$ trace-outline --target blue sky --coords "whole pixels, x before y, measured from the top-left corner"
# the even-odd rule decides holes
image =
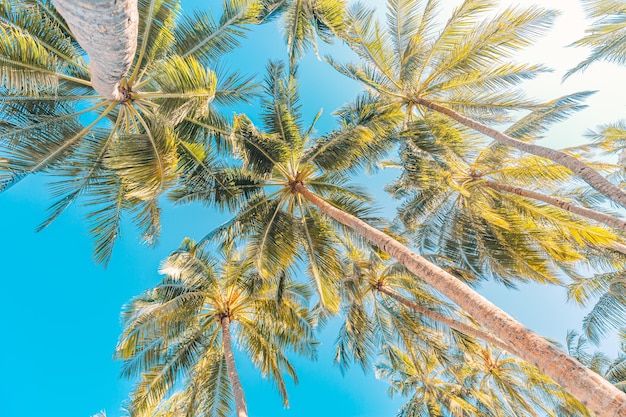
[[[87,234],[88,228],[80,206],[73,207],[43,232],[35,233],[34,229],[44,219],[49,200],[43,177],[27,178],[0,196],[0,256],[2,261],[3,289],[0,293],[0,323],[3,330],[0,357],[4,358],[4,377],[0,381],[1,414],[6,417],[65,416],[88,417],[105,408],[110,417],[122,416],[119,409],[131,385],[118,377],[120,366],[111,359],[120,330],[119,315],[122,305],[131,298],[159,281],[158,263],[187,236],[197,239],[227,218],[202,207],[164,205],[161,243],[155,248],[142,247],[131,224],[124,224],[122,237],[106,270],[92,262],[92,243]],[[315,363],[297,361],[301,384],[290,388],[291,409],[283,410],[278,393],[242,357],[238,362],[251,413],[254,417],[340,415],[347,417],[370,417],[393,416],[402,402],[398,399],[392,401],[386,394],[386,385],[355,367],[343,377],[331,363],[336,326],[332,324],[323,333],[319,360]],[[550,132],[553,143],[564,146],[581,139],[585,129],[617,119],[624,114],[624,100],[601,82],[622,75],[624,70],[601,64],[561,85],[560,75],[585,55],[562,46],[582,35],[581,13],[576,1],[568,1],[564,6],[568,11],[559,22],[551,37],[529,52],[526,58],[556,67],[555,73],[530,85],[532,94],[545,95],[549,98],[582,89],[602,89],[590,101],[591,109]],[[481,291],[505,310],[542,335],[562,340],[568,328],[578,329],[584,311],[566,303],[563,289],[524,285],[518,292],[486,284]],[[311,55],[299,66],[304,119],[310,121],[321,107],[325,112],[317,128],[322,131],[333,127],[331,112],[358,92],[358,86],[336,74],[328,65]],[[275,24],[253,31],[227,65],[263,77],[263,68],[269,58],[284,59],[286,51]],[[391,172],[368,183],[386,215],[393,215],[392,205],[381,186],[396,174]],[[605,345],[610,355],[616,355],[616,344],[610,342]],[[254,106],[237,110],[254,112]]]

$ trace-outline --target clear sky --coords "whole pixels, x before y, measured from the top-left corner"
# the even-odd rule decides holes
[[[86,234],[88,228],[80,206],[74,207],[44,231],[35,234],[34,229],[44,218],[49,201],[43,177],[26,179],[0,196],[0,255],[3,282],[0,294],[0,355],[4,360],[0,389],[1,417],[88,417],[105,408],[110,417],[123,416],[119,409],[130,387],[130,383],[118,378],[120,366],[111,359],[120,330],[119,315],[122,304],[159,281],[158,263],[187,236],[198,239],[226,218],[198,206],[173,207],[164,202],[162,242],[154,249],[140,245],[132,225],[124,224],[122,236],[107,270],[91,262],[92,243]],[[319,360],[315,363],[297,362],[301,384],[290,388],[291,409],[283,410],[279,397],[269,382],[263,381],[242,357],[238,362],[252,417],[340,415],[344,417],[378,417],[394,415],[402,401],[388,399],[385,383],[375,380],[372,371],[366,375],[357,367],[342,377],[338,368],[331,365],[336,326],[330,325],[323,334]],[[547,99],[580,90],[595,89],[602,90],[589,100],[590,108],[552,130],[548,139],[554,146],[568,146],[580,141],[585,130],[599,124],[617,120],[624,115],[623,88],[610,88],[613,80],[624,80],[625,70],[604,64],[599,64],[561,84],[561,74],[584,57],[585,52],[562,48],[581,36],[584,25],[578,1],[568,0],[554,3],[564,11],[551,35],[525,54],[526,59],[553,67],[555,72],[531,83],[528,91]],[[584,311],[566,303],[563,289],[525,286],[518,291],[509,291],[487,284],[482,291],[497,304],[539,333],[563,341],[567,328],[579,329]],[[359,89],[357,85],[334,73],[328,65],[311,55],[300,65],[301,93],[305,120],[312,120],[319,108],[326,110],[318,126],[319,130],[333,128],[331,112],[353,96]],[[230,58],[229,66],[262,76],[268,58],[285,59],[286,52],[275,25],[268,25],[252,32],[240,50]],[[381,190],[383,182],[394,176],[393,172],[373,182],[372,192],[387,215],[392,215],[391,203]],[[612,357],[616,352],[616,345],[609,343],[606,348]],[[250,106],[246,111],[254,112],[255,106]]]

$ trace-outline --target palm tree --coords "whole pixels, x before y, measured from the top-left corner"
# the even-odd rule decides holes
[[[90,57],[91,82],[95,90],[103,97],[121,102],[126,100],[127,88],[121,83],[131,67],[137,47],[137,36],[139,31],[138,0],[126,0],[122,2],[107,0],[92,1],[89,5],[76,4],[67,0],[54,0],[53,4],[65,21],[78,42]],[[345,29],[345,2],[341,0],[264,0],[257,2],[258,22],[269,21],[278,15],[282,15],[282,24],[287,46],[291,70],[295,71],[296,63],[310,47],[314,48],[317,55],[316,35],[326,42],[332,43],[332,38],[341,34]],[[233,23],[247,19],[244,13],[228,17]]]
[[[233,218],[212,232],[205,238],[220,242],[235,239],[247,239],[248,253],[261,274],[274,276],[295,263],[305,263],[313,287],[317,289],[320,305],[327,312],[336,313],[339,307],[338,284],[342,275],[342,267],[339,261],[338,235],[332,222],[318,213],[295,189],[296,183],[304,181],[338,207],[368,219],[371,211],[364,204],[370,201],[360,188],[346,185],[347,175],[338,172],[324,173],[318,167],[336,148],[318,148],[306,147],[311,143],[315,120],[309,127],[303,129],[301,116],[297,112],[299,101],[294,77],[284,77],[285,68],[282,64],[269,63],[265,90],[268,98],[263,101],[263,122],[270,132],[266,134],[258,131],[245,115],[236,116],[232,138],[234,150],[243,158],[243,166],[227,169],[220,173],[218,182],[211,170],[195,170],[184,176],[180,189],[171,195],[178,202],[199,201],[238,211]],[[328,144],[369,141],[374,134],[366,126],[355,126],[348,128],[337,137],[328,136]]]
[[[386,188],[395,196],[404,199],[399,211],[400,218],[422,253],[443,254],[455,261],[458,266],[473,271],[481,277],[493,277],[509,285],[514,285],[514,280],[532,280],[551,283],[557,282],[557,269],[585,260],[587,247],[612,247],[619,242],[618,237],[605,228],[595,226],[575,214],[583,212],[590,217],[623,227],[626,223],[617,217],[528,189],[537,187],[541,190],[562,190],[571,188],[572,180],[571,174],[544,159],[531,156],[522,157],[510,153],[510,149],[494,142],[479,152],[470,147],[476,138],[466,129],[453,124],[440,116],[431,114],[412,124],[406,132],[402,132],[401,161],[397,166],[403,169],[401,176]],[[572,110],[572,97],[566,97],[539,111],[530,113],[506,130],[506,134],[526,140],[536,137],[546,128],[548,122],[560,119]],[[583,196],[576,199],[588,204]]]
[[[446,417],[467,417],[479,415],[479,408],[475,403],[474,398],[478,397],[479,401],[489,401],[488,397],[459,382],[449,370],[438,358],[425,352],[404,351],[394,346],[389,356],[376,365],[376,378],[388,380],[390,384],[389,393],[392,397],[396,392],[410,399],[398,411],[397,417],[439,416]]]
[[[422,416],[436,416],[455,417],[480,415],[485,417],[526,416],[538,416],[540,410],[548,416],[577,416],[586,417],[590,415],[584,406],[563,392],[561,388],[535,368],[503,353],[480,344],[464,346],[463,350],[448,349],[444,361],[432,355],[426,356],[421,352],[410,349],[401,349],[397,347],[391,350],[391,354],[376,365],[377,377],[389,380],[391,396],[397,392],[409,398],[407,403],[402,406],[398,414],[403,417]]]
[[[231,399],[234,398],[237,417],[248,416],[243,388],[236,368],[233,338],[263,375],[275,381],[284,403],[288,404],[283,372],[287,373],[297,382],[295,370],[286,355],[288,349],[309,356],[314,355],[313,316],[303,305],[309,295],[305,286],[292,282],[286,272],[272,281],[262,280],[253,268],[252,262],[231,248],[227,249],[221,260],[217,261],[191,241],[187,240],[163,264],[161,270],[166,276],[159,285],[131,301],[124,309],[124,330],[117,348],[118,357],[125,360],[123,371],[124,376],[140,376],[140,381],[132,396],[131,415],[145,415],[156,407],[174,407],[185,410],[188,415],[210,415],[225,416],[230,413]],[[186,388],[161,404],[165,395],[180,381],[181,374]]]
[[[547,159],[567,168],[599,192],[621,205],[626,207],[626,193],[608,180],[582,160],[570,154],[514,138],[483,123],[499,124],[506,120],[506,111],[535,109],[537,104],[526,99],[511,87],[546,70],[543,66],[514,63],[509,59],[515,51],[530,44],[549,27],[556,13],[535,7],[526,9],[508,8],[494,15],[492,2],[485,0],[467,0],[455,9],[448,21],[442,26],[437,23],[438,7],[436,1],[396,0],[389,2],[387,31],[376,22],[373,11],[358,5],[349,12],[346,40],[362,60],[357,64],[342,65],[329,58],[329,61],[338,71],[361,82],[379,101],[382,107],[393,103],[404,106],[406,124],[433,111],[444,115],[459,123],[485,135],[502,144]]]
[[[217,74],[210,68],[215,66],[215,60],[237,45],[242,25],[255,21],[259,7],[243,0],[226,0],[221,20],[217,22],[206,12],[179,18],[179,0],[152,0],[139,2],[139,47],[132,61],[132,73],[120,80],[115,80],[124,98],[112,98],[94,90],[84,53],[64,20],[47,0],[17,0],[0,5],[0,138],[0,192],[31,173],[52,172],[58,177],[53,186],[54,201],[48,218],[40,227],[45,227],[81,196],[86,196],[91,212],[88,216],[96,242],[95,257],[97,261],[109,261],[114,239],[119,235],[121,213],[129,211],[148,244],[158,238],[160,211],[157,198],[177,179],[179,167],[197,164],[205,156],[197,153],[200,144],[213,137],[222,147],[221,138],[227,128],[227,120],[217,112],[215,105],[229,105],[250,99],[254,87],[249,79],[238,74]]]
[[[385,351],[405,339],[418,340],[436,350],[443,333],[460,344],[469,343],[469,338],[476,338],[508,350],[513,350],[501,341],[487,332],[468,323],[466,318],[440,299],[440,295],[433,294],[430,288],[399,264],[389,262],[388,255],[370,249],[369,256],[349,242],[343,242],[346,246],[344,260],[344,278],[341,284],[341,291],[343,303],[344,319],[337,342],[336,360],[342,369],[346,369],[351,360],[358,362],[364,370],[368,368],[370,359],[381,351]]]
[[[297,248],[303,247],[310,262],[309,270],[323,305],[331,306],[336,291],[335,252],[332,227],[338,223],[351,233],[361,236],[394,258],[410,271],[460,307],[474,320],[513,349],[515,354],[535,365],[599,415],[619,415],[626,407],[626,397],[603,379],[589,370],[544,339],[529,330],[449,273],[420,256],[390,236],[358,217],[362,198],[354,189],[345,187],[341,170],[363,164],[363,151],[379,151],[389,144],[373,140],[380,131],[390,127],[382,121],[395,118],[395,113],[382,117],[365,117],[368,112],[343,120],[344,128],[323,137],[307,148],[311,128],[302,131],[297,112],[297,96],[293,79],[282,79],[282,66],[273,64],[270,68],[266,90],[270,99],[264,102],[263,121],[270,131],[266,133],[259,132],[245,116],[237,116],[233,138],[237,150],[243,161],[243,167],[227,170],[224,175],[229,181],[216,182],[199,169],[188,176],[183,186],[174,196],[180,201],[199,201],[219,204],[239,211],[234,218],[209,236],[250,238],[251,254],[260,272],[265,275],[284,269],[297,258]],[[391,106],[387,111],[395,112]]]
[[[473,386],[475,390],[487,395],[490,400],[487,404],[477,404],[485,415],[500,416],[537,416],[539,409],[548,416],[581,416],[586,417],[590,415],[586,408],[580,403],[567,394],[557,385],[536,368],[526,363],[488,346],[475,345],[473,350],[470,348],[463,352],[463,359],[454,362],[452,366],[459,366],[455,373],[462,376],[465,384]]]
[[[345,303],[345,321],[338,336],[336,360],[344,371],[353,359],[367,370],[371,358],[379,354],[383,361],[376,366],[378,376],[387,379],[394,375],[391,389],[411,398],[398,415],[412,415],[421,407],[434,415],[451,406],[445,415],[463,415],[461,410],[469,415],[502,416],[535,416],[535,410],[540,409],[553,416],[552,409],[565,408],[570,416],[587,415],[583,406],[564,393],[562,389],[535,368],[502,352],[455,332],[442,333],[441,324],[508,350],[501,341],[480,330],[450,317],[451,308],[442,304],[435,295],[428,293],[428,288],[397,265],[384,266],[380,257],[374,252],[365,260],[361,251],[349,246],[345,280],[343,284]],[[397,292],[408,290],[416,301],[411,301]],[[460,398],[450,399],[450,393]],[[419,365],[411,364],[412,359]]]

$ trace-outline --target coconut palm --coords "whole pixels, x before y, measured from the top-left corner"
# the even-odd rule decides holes
[[[389,393],[392,397],[397,393],[409,398],[407,403],[402,406],[398,412],[398,417],[439,416],[446,417],[468,417],[480,414],[473,398],[477,396],[483,401],[488,401],[488,397],[465,386],[456,379],[439,359],[433,355],[423,354],[423,352],[404,351],[394,346],[390,356],[376,365],[376,374],[379,379],[387,380],[390,384]]]
[[[556,13],[536,7],[524,9],[513,7],[495,13],[494,8],[495,3],[487,0],[467,0],[455,9],[446,23],[441,26],[436,18],[439,14],[438,1],[394,0],[389,2],[388,28],[381,27],[375,19],[373,11],[360,6],[354,7],[348,15],[348,43],[361,59],[359,63],[343,65],[329,58],[330,63],[343,74],[359,81],[378,98],[382,107],[394,103],[404,106],[406,124],[430,111],[438,112],[505,145],[552,161],[567,168],[601,193],[622,206],[626,206],[626,193],[580,159],[567,153],[516,139],[484,124],[498,124],[506,120],[507,110],[535,109],[536,103],[526,99],[514,87],[522,81],[531,78],[545,70],[542,66],[516,63],[511,60],[513,53],[530,44],[548,29]]]
[[[375,141],[377,134],[390,127],[383,121],[396,118],[397,109],[392,106],[384,110],[392,113],[383,118],[378,107],[378,117],[370,117],[376,110],[366,106],[359,107],[363,112],[342,119],[343,129],[327,134],[306,148],[311,129],[301,129],[297,112],[297,96],[293,79],[282,79],[282,66],[271,64],[266,89],[269,99],[264,104],[263,120],[269,133],[258,131],[247,117],[236,117],[233,141],[243,161],[243,166],[226,170],[223,177],[231,179],[217,183],[198,169],[185,178],[184,186],[173,195],[180,201],[199,201],[218,204],[238,211],[234,218],[208,236],[250,238],[251,256],[262,274],[268,275],[286,268],[298,257],[298,248],[303,248],[309,263],[309,272],[317,289],[321,304],[331,311],[337,308],[337,286],[339,269],[336,260],[336,239],[333,235],[337,223],[344,226],[344,230],[370,241],[436,290],[463,309],[470,317],[512,349],[515,354],[535,365],[596,412],[607,415],[618,413],[626,406],[626,398],[612,386],[550,343],[523,326],[449,273],[420,256],[387,234],[358,217],[363,199],[355,189],[346,187],[342,171],[363,164],[365,152],[387,150],[388,142]]]
[[[482,277],[492,277],[508,285],[514,285],[517,279],[556,283],[559,269],[586,259],[587,247],[614,247],[619,237],[605,228],[596,226],[574,214],[580,213],[623,228],[626,223],[616,216],[574,204],[578,201],[589,204],[584,195],[568,201],[537,192],[533,188],[546,191],[572,189],[572,174],[542,158],[512,154],[510,148],[494,143],[477,152],[471,145],[478,140],[471,132],[435,114],[431,114],[411,124],[402,135],[401,160],[402,175],[387,188],[392,194],[404,200],[398,215],[415,239],[416,244],[422,253],[440,253],[455,261],[458,266],[472,271]],[[561,119],[576,107],[578,95],[560,99],[521,119],[505,131],[508,135],[528,141],[538,136],[552,121]]]
[[[477,338],[507,349],[504,343],[487,332],[468,323],[468,320],[451,306],[443,302],[440,295],[431,293],[431,289],[400,265],[388,262],[388,255],[372,250],[367,257],[366,252],[345,241],[346,249],[344,257],[344,278],[340,286],[343,303],[343,323],[338,336],[335,360],[344,371],[352,361],[358,362],[364,370],[368,369],[372,358],[407,340],[412,344],[419,343],[434,351],[438,350],[443,340],[450,340],[462,344],[472,343],[472,338]]]
[[[375,252],[366,259],[355,247],[350,247],[344,283],[345,321],[340,330],[336,359],[343,371],[353,359],[368,370],[371,358],[379,356],[383,361],[376,366],[378,377],[387,378],[394,374],[391,390],[396,390],[411,398],[398,415],[415,415],[420,407],[434,415],[535,416],[535,410],[543,410],[549,415],[555,415],[552,410],[558,407],[570,410],[570,416],[587,415],[583,406],[564,393],[559,387],[533,367],[502,352],[455,332],[442,333],[441,324],[503,347],[502,342],[482,331],[449,316],[452,310],[430,293],[426,287],[397,265],[385,266]],[[400,369],[410,368],[412,373],[403,375],[404,381],[396,379],[402,373],[393,367],[400,363]],[[416,301],[410,301],[396,291],[406,292],[407,288]],[[408,366],[415,359],[419,365]],[[450,393],[458,398],[450,399]]]
[[[125,360],[123,371],[124,376],[140,376],[140,381],[132,395],[131,415],[146,415],[156,407],[175,407],[186,410],[187,415],[229,415],[233,397],[237,416],[248,416],[243,388],[236,368],[234,346],[238,346],[265,376],[275,381],[284,403],[288,404],[283,373],[287,373],[297,382],[296,371],[286,356],[289,350],[309,356],[314,354],[313,317],[304,306],[309,295],[305,286],[293,283],[286,272],[272,281],[260,279],[251,261],[230,247],[218,261],[191,241],[187,240],[162,265],[161,272],[167,274],[160,284],[131,301],[124,309],[124,330],[117,348],[118,357]],[[161,403],[165,395],[179,383],[184,381],[184,390]]]
[[[123,97],[111,97],[93,89],[90,69],[85,62],[85,54],[65,21],[47,0],[17,0],[0,4],[0,70],[0,192],[31,173],[52,172],[59,178],[52,187],[55,198],[49,217],[41,226],[46,226],[82,195],[86,196],[92,233],[96,241],[95,258],[99,261],[109,261],[113,241],[119,234],[121,212],[129,212],[141,230],[145,241],[156,241],[159,229],[159,212],[158,197],[176,181],[179,167],[199,162],[204,156],[197,153],[199,144],[214,136],[221,146],[220,137],[227,130],[227,120],[216,111],[215,105],[229,105],[249,98],[253,86],[249,79],[237,74],[216,74],[212,69],[217,59],[235,46],[243,24],[255,21],[259,9],[244,0],[226,0],[222,19],[217,22],[206,12],[179,18],[178,0],[139,1],[139,47],[133,57],[130,73],[119,81],[117,90]]]
[[[479,343],[450,345],[443,356],[438,356],[409,347],[403,349],[396,346],[386,352],[386,356],[376,366],[377,377],[390,381],[390,395],[398,393],[409,399],[399,410],[398,416],[442,416],[449,417],[482,415],[486,417],[523,416],[591,416],[583,405],[565,393],[561,388],[535,368],[496,349]]]
[[[344,242],[346,249],[344,257],[344,278],[339,289],[342,297],[342,322],[336,342],[335,360],[343,373],[354,361],[365,371],[369,370],[373,359],[385,354],[389,354],[394,347],[409,344],[415,348],[419,345],[424,350],[435,354],[439,353],[443,356],[446,336],[441,325],[463,324],[450,317],[451,307],[441,302],[436,295],[430,293],[429,288],[415,279],[401,267],[397,265],[386,266],[380,256],[386,256],[372,251],[369,257],[365,257],[364,253],[348,242]],[[395,287],[409,287],[416,300],[412,309],[381,292],[383,287],[388,290]]]
[[[359,142],[370,142],[377,127],[349,126],[344,132],[329,135],[326,139],[327,148],[311,147],[314,124],[304,129],[298,111],[299,101],[294,77],[285,77],[285,67],[278,63],[269,63],[265,89],[267,98],[263,100],[262,121],[270,133],[262,133],[255,128],[250,119],[243,115],[236,117],[232,139],[235,150],[243,159],[243,166],[230,168],[217,175],[222,179],[216,183],[214,174],[196,170],[184,176],[181,188],[171,196],[179,202],[198,201],[236,210],[235,217],[209,234],[206,238],[221,242],[236,239],[248,239],[248,253],[262,275],[273,276],[296,263],[305,262],[313,287],[317,289],[320,304],[327,312],[337,312],[339,304],[338,287],[342,272],[337,245],[339,241],[333,224],[295,190],[295,184],[305,182],[339,208],[366,218],[372,216],[365,204],[369,199],[359,187],[347,185],[347,176],[339,172],[325,173],[318,166],[337,152],[333,142],[344,144],[354,141],[354,148],[360,148]]]
[[[539,415],[554,416],[578,416],[585,417],[590,415],[586,408],[579,402],[567,394],[549,378],[542,374],[538,369],[503,352],[488,346],[473,346],[462,352],[463,360],[455,361],[451,366],[458,366],[455,375],[462,375],[465,384],[473,386],[475,390],[487,395],[491,402],[477,404],[482,414],[490,416],[535,416]]]
[[[127,0],[120,2],[105,0],[94,1],[87,6],[62,0],[54,0],[54,6],[64,19],[79,43],[90,57],[91,81],[94,88],[100,95],[111,100],[124,101],[125,97],[122,81],[129,71],[136,51],[139,22],[137,6],[138,0]],[[332,43],[332,38],[342,33],[345,29],[345,2],[340,0],[264,0],[258,2],[258,22],[268,21],[280,15],[290,60],[290,68],[294,72],[296,63],[310,47],[314,48],[317,55],[316,35],[326,42]],[[250,14],[245,12],[231,15],[227,18],[235,25],[250,18]],[[207,33],[207,39],[211,38],[213,34]]]

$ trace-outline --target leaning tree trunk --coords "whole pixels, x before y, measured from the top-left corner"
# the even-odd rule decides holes
[[[626,208],[626,192],[606,179],[599,173],[580,160],[573,156],[561,151],[518,140],[499,131],[489,127],[477,121],[464,116],[455,111],[426,99],[420,98],[416,98],[415,103],[423,106],[443,114],[464,125],[482,133],[500,143],[517,149],[521,151],[545,158],[565,167],[570,170],[593,188],[613,201]]]
[[[220,319],[222,330],[222,339],[227,371],[235,400],[236,406],[236,413],[237,417],[248,417],[246,402],[242,385],[236,368],[232,346],[230,330],[230,319],[226,316]]]
[[[423,315],[473,337],[480,339],[486,342],[516,355],[516,350],[513,346],[509,346],[499,339],[488,333],[480,330],[441,314],[437,313],[418,304],[412,301],[400,294],[383,285],[381,285],[376,289],[380,292],[387,295],[412,310]]]
[[[621,230],[626,232],[626,221],[610,215],[573,204],[569,202],[540,193],[514,186],[499,183],[489,180],[484,180],[485,185],[495,190],[508,192],[547,203],[554,206],[575,214],[603,223],[607,225]],[[618,242],[614,242],[606,247],[626,255],[626,246]]]
[[[567,201],[537,192],[510,185],[504,184],[489,180],[484,180],[485,185],[495,190],[508,192],[549,204],[561,209],[605,224],[609,226],[626,232],[626,221],[608,214],[600,212],[580,206]]]
[[[138,28],[138,17],[137,0],[53,0],[53,4],[66,21],[76,39],[83,49],[88,53],[90,61],[91,81],[93,88],[106,99],[120,102],[126,100],[127,95],[120,87],[120,83],[130,69],[136,51]]]
[[[408,269],[462,308],[484,327],[506,344],[514,347],[516,355],[534,365],[559,384],[598,416],[613,417],[626,417],[626,394],[620,391],[601,376],[593,372],[552,344],[527,328],[453,276],[415,253],[391,237],[357,218],[331,205],[312,192],[300,182],[293,185],[294,190],[335,220],[352,229],[379,247],[393,257]]]

